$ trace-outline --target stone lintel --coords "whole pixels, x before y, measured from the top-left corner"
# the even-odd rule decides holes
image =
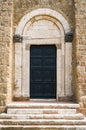
[[[15,34],[13,37],[13,41],[14,43],[17,42],[21,43],[23,39],[23,37],[18,34]]]

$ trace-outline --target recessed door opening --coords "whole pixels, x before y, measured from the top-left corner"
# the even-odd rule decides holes
[[[56,49],[55,45],[32,45],[30,49],[30,98],[33,99],[56,99]]]

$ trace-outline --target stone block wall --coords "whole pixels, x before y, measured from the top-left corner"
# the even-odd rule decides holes
[[[74,0],[75,4],[74,2],[75,6],[75,41],[74,45],[75,43],[76,57],[76,81],[77,93],[77,97],[80,102],[81,106],[81,109],[82,107],[84,114],[86,111],[86,0]]]
[[[57,11],[61,13],[68,21],[72,29],[74,26],[74,14],[73,5],[73,1],[71,0],[14,0],[14,22],[13,20],[14,24],[14,31],[15,33],[15,29],[22,17],[26,14],[33,10],[40,8],[49,8]]]
[[[13,33],[15,33],[15,30],[19,22],[24,15],[29,12],[35,9],[40,8],[50,8],[55,10],[61,13],[68,21],[72,30],[73,29],[75,28],[75,36],[73,46],[73,60],[74,64],[73,69],[74,70],[73,77],[73,83],[75,94],[76,96],[77,94],[77,98],[81,105],[81,110],[82,110],[84,114],[86,110],[86,0],[12,0],[0,0],[0,110],[1,112],[6,108],[4,107],[6,103],[11,101],[12,99],[12,91],[13,83],[12,85],[13,70],[12,68],[14,60],[13,53],[13,45],[12,41],[13,37]],[[13,28],[14,30],[11,29]],[[75,90],[76,88],[76,92]]]
[[[11,100],[10,98],[12,97],[10,97],[11,89],[11,68],[12,68],[11,66],[12,62],[11,64],[12,59],[11,58],[12,54],[11,56],[12,50],[12,10],[13,10],[12,8],[13,4],[12,0],[0,0],[0,112],[3,112],[5,109],[5,107],[4,107],[7,101],[8,100],[6,99]],[[10,90],[8,93],[8,87],[9,89],[10,87],[9,91]]]

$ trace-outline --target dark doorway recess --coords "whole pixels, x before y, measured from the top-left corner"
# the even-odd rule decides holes
[[[32,45],[30,49],[30,98],[33,99],[56,99],[56,49],[55,45]]]

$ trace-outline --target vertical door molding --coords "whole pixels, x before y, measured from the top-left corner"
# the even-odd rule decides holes
[[[22,76],[21,78],[22,74],[22,43],[20,42],[16,42],[15,45],[15,86],[14,97],[16,98],[20,98],[21,96],[22,90],[21,92],[22,82]]]
[[[71,88],[72,84],[71,81],[72,83],[72,42],[66,42],[65,45],[65,93],[66,97],[70,97],[69,98],[73,95],[72,90],[72,86]]]
[[[62,91],[62,81],[61,76],[62,78],[61,70],[61,66],[62,62],[61,57],[62,50],[61,49],[61,44],[57,45],[59,44],[56,44],[57,52],[57,59],[56,57],[57,63],[57,69],[56,67],[57,74],[56,72],[57,76],[56,74],[57,80],[57,85],[56,88],[57,86],[56,90],[57,100],[58,102],[58,99]]]
[[[23,100],[29,100],[30,94],[29,95],[30,91],[29,93],[30,89],[30,43],[29,45],[28,40],[23,39],[22,52],[22,94]]]

